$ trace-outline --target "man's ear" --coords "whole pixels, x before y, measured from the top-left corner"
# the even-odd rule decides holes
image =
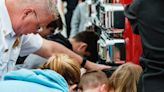
[[[99,92],[107,92],[108,90],[108,88],[106,84],[102,84],[99,90],[101,91]]]
[[[82,42],[81,41],[79,48],[78,46],[78,51],[82,53],[84,55],[85,53],[86,56],[90,56],[92,54],[90,52],[86,51],[86,50],[88,46],[86,43]]]
[[[88,46],[86,43],[82,42],[78,43],[80,44],[78,48],[78,51],[83,52],[85,52]]]
[[[22,17],[23,16],[22,18],[24,19],[28,16],[33,13],[35,13],[35,11],[31,8],[27,9],[25,9],[24,8],[23,13]]]

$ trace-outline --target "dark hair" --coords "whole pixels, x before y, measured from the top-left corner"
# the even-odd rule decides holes
[[[55,20],[49,23],[46,27],[49,28],[53,28],[54,30],[58,28],[60,30],[64,29],[63,28],[63,23],[61,18],[60,15],[59,15],[57,20]]]
[[[105,73],[109,79],[111,77],[113,73],[117,68],[117,67],[112,66],[112,68],[110,68],[102,69],[101,71]]]
[[[88,45],[86,51],[90,52],[91,55],[89,56],[85,56],[87,59],[93,62],[99,61],[98,60],[98,55],[97,42],[99,38],[99,37],[95,32],[88,30],[80,32],[73,37],[73,39],[74,39],[79,42],[83,42],[87,44]]]

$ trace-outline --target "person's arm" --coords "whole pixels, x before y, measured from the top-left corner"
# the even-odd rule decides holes
[[[41,56],[46,58],[50,57],[53,53],[63,53],[67,54],[74,59],[79,63],[79,65],[82,63],[83,59],[82,57],[73,52],[62,45],[56,42],[50,41],[44,39],[43,41],[43,45],[42,46],[39,50],[34,53],[37,54]],[[100,70],[106,68],[110,68],[110,66],[101,65],[99,64],[93,63],[89,61],[87,61],[84,67],[88,70]]]
[[[77,84],[73,84],[75,85],[69,85],[69,92],[76,92],[77,86]]]
[[[138,23],[138,16],[137,16],[140,9],[138,8],[140,8],[141,0],[133,0],[133,1],[129,6],[128,4],[125,8],[125,12],[124,13],[125,15],[128,19],[129,20],[132,27],[133,31],[135,34],[139,34]]]
[[[72,37],[78,33],[80,24],[80,20],[81,16],[80,11],[80,5],[77,5],[77,6],[74,11],[73,14],[71,21],[71,28],[70,37]]]

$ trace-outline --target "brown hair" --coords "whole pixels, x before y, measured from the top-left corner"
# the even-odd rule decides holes
[[[53,29],[52,32],[53,34],[55,30],[56,29],[58,28],[58,30],[62,30],[63,28],[63,23],[62,19],[60,15],[58,15],[58,19],[52,21],[45,27],[48,28],[52,28]]]
[[[99,85],[103,85],[104,83],[108,88],[108,83],[109,85],[108,80],[108,79],[105,73],[101,71],[91,71],[89,72],[85,72],[87,73],[83,74],[80,80],[79,87],[79,89],[83,91],[89,89],[95,88],[99,86]]]
[[[70,85],[78,83],[80,80],[80,68],[79,64],[78,64],[71,58],[67,55],[65,54],[55,54],[51,56],[46,63],[45,63],[41,66],[38,68],[45,69],[50,69],[55,71],[63,76],[68,83]]]
[[[142,71],[142,68],[138,65],[130,63],[125,63],[127,64],[124,64],[120,66],[116,69],[112,75],[109,80],[110,83],[114,89],[114,92],[137,92],[137,88],[136,84],[138,83],[139,77]]]

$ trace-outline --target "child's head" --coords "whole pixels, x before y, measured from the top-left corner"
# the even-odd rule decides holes
[[[42,69],[50,69],[55,71],[63,76],[68,83],[70,85],[78,83],[80,80],[80,68],[79,64],[78,64],[72,59],[67,55],[65,54],[55,54],[51,56],[46,63],[39,67]]]
[[[92,72],[88,72],[83,75],[82,76],[80,80],[79,87],[79,91],[84,92],[108,92],[108,85],[109,87],[108,79],[105,73],[101,71],[90,71]]]
[[[114,92],[137,92],[136,84],[138,83],[139,77],[142,71],[142,68],[138,65],[130,63],[125,63],[127,64],[124,64],[118,67],[114,72],[110,78],[110,83],[114,89]]]

